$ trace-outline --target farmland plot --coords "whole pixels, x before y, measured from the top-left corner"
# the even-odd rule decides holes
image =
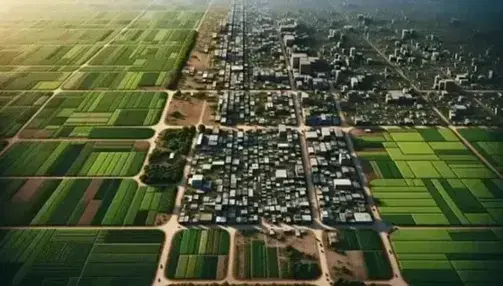
[[[46,102],[52,94],[51,93],[29,92],[2,92],[0,95],[0,137],[12,137],[18,132],[23,125],[27,123],[44,102]]]
[[[118,142],[114,141],[98,142],[77,142],[65,141],[63,142],[20,142],[13,145],[0,157],[0,176],[90,176],[94,177],[107,176],[115,176],[120,177],[137,175],[144,161],[149,146],[149,142],[133,141],[122,141]]]
[[[480,154],[486,158],[501,173],[503,173],[503,130],[499,129],[466,128],[459,129],[459,131],[463,137],[470,141],[474,148],[476,148]]]
[[[395,232],[391,235],[392,245],[398,259],[402,274],[407,282],[412,285],[501,285],[503,281],[503,276],[497,273],[503,268],[503,234],[501,229],[489,229],[448,230],[444,229],[402,229]]]
[[[310,233],[306,234],[301,237],[296,237],[292,234],[283,236],[281,240],[253,231],[242,231],[236,235],[236,254],[235,263],[237,271],[236,275],[239,279],[250,280],[259,279],[257,280],[270,279],[274,280],[281,279],[296,279],[301,280],[318,278],[321,274],[317,253],[316,238]]]
[[[159,120],[167,98],[166,94],[161,92],[65,92],[56,95],[30,123],[21,135],[25,137],[44,138],[79,137],[100,138],[100,133],[105,136],[111,132],[115,132],[118,139],[129,138],[134,135],[138,138],[148,138],[152,136],[145,137],[142,133],[149,134],[153,132],[140,130],[140,134],[120,130],[126,126],[148,126],[155,125]],[[107,138],[114,138],[109,134]],[[121,128],[109,128],[121,126]]]
[[[173,238],[166,270],[167,277],[173,279],[191,279],[220,280],[224,279],[227,272],[228,257],[230,240],[229,235],[226,231],[211,229],[207,230],[195,229],[188,229],[176,233]]]
[[[329,246],[327,250],[327,258],[333,277],[342,277],[348,280],[386,280],[391,278],[393,274],[389,261],[380,237],[375,231],[367,229],[359,229],[355,230],[349,229],[341,229],[336,231],[336,241],[331,243],[327,238],[325,243]]]
[[[94,53],[98,51],[98,47],[93,45],[75,45],[42,45],[20,46],[0,46],[0,66],[15,66],[20,65],[29,66],[46,65],[69,66],[73,66],[74,69],[86,62]]]
[[[1,255],[0,266],[3,271],[0,280],[3,285],[98,285],[105,281],[114,285],[151,285],[154,279],[158,263],[161,248],[164,241],[164,236],[162,232],[155,230],[49,230],[0,230],[0,251]]]
[[[403,129],[367,135],[355,139],[359,155],[371,181],[372,192],[384,219],[396,225],[499,225],[503,224],[501,213],[503,208],[501,201],[503,197],[502,181],[475,156],[449,129],[443,128],[431,129]]]
[[[0,90],[53,90],[58,88],[66,79],[70,74],[70,72],[34,72],[0,72]]]
[[[174,198],[176,194],[176,187],[138,187],[135,180],[107,179],[17,179],[8,180],[4,179],[0,181],[2,188],[0,196],[0,202],[3,214],[0,218],[0,226],[52,225],[76,225],[80,226],[89,225],[154,225],[172,211]]]

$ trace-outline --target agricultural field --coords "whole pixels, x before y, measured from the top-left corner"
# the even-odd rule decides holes
[[[16,66],[20,65],[25,66],[36,66],[40,65],[59,66],[73,66],[73,69],[77,69],[81,65],[85,63],[94,53],[98,51],[97,47],[93,45],[77,45],[45,45],[15,46],[0,46],[0,66]]]
[[[162,232],[154,230],[59,230],[46,229],[42,230],[0,230],[0,266],[3,271],[0,280],[0,285],[100,285],[104,283],[111,283],[108,285],[151,285],[154,279],[162,246],[164,242],[164,236]]]
[[[26,142],[17,142],[9,148],[0,158],[0,176],[6,177],[15,176],[85,176],[94,177],[113,176],[120,177],[136,175],[140,170],[145,159],[149,146],[149,142],[135,141],[106,141],[86,142],[76,141]]]
[[[21,133],[21,137],[30,138],[106,138],[129,139],[139,139],[150,138],[153,134],[152,129],[128,129],[123,127],[132,126],[150,126],[158,123],[168,96],[162,92],[63,92],[54,96],[40,112]]]
[[[189,279],[222,280],[227,274],[228,257],[230,240],[230,236],[226,231],[213,229],[206,230],[198,229],[188,229],[177,232],[173,238],[166,270],[167,277],[173,279]]]
[[[13,137],[31,118],[42,105],[45,102],[49,99],[52,93],[34,92],[0,92],[0,123],[0,137]]]
[[[317,241],[312,233],[307,234],[300,238],[290,234],[284,236],[278,237],[267,236],[259,232],[253,231],[242,231],[237,234],[235,239],[236,247],[235,251],[236,255],[236,259],[235,263],[237,271],[236,277],[243,280],[264,279],[297,279],[302,280],[318,278],[321,274],[317,253]]]
[[[458,130],[463,137],[468,140],[477,151],[483,156],[501,173],[503,173],[503,129],[494,129],[472,128],[460,128]]]
[[[196,131],[195,126],[185,127],[181,129],[167,129],[162,132],[157,139],[155,149],[149,156],[148,161],[148,165],[145,166],[145,171],[141,178],[142,181],[148,184],[176,184],[182,179],[184,168],[186,164],[186,157],[189,153]]]
[[[324,233],[324,244],[327,245],[327,259],[332,276],[334,279],[342,277],[347,280],[365,281],[366,280],[387,280],[393,277],[392,270],[385,250],[380,237],[375,231],[368,229],[340,229],[335,232]]]
[[[52,72],[26,71],[21,72],[0,72],[0,90],[53,90],[58,88],[69,76],[71,72]]]
[[[160,88],[175,85],[180,71],[183,67],[195,40],[197,32],[190,30],[185,31],[181,30],[175,30],[170,34],[169,41],[170,44],[158,45],[111,45],[106,47],[93,57],[89,66],[78,72],[63,85],[63,89],[74,90],[110,89],[117,90],[132,90],[150,87],[156,87]]]
[[[84,226],[91,225],[95,226],[106,225],[156,225],[163,222],[172,211],[176,194],[176,187],[151,187],[144,186],[138,187],[136,181],[128,179],[1,179],[0,183],[2,190],[0,197],[0,203],[2,210],[0,221],[1,226],[55,225]]]
[[[488,229],[449,230],[445,229],[401,229],[391,234],[392,245],[400,266],[403,277],[410,285],[464,285],[468,286],[499,285],[503,284],[503,276],[498,273],[503,267],[503,233],[501,229]]]
[[[386,131],[378,131],[361,135],[353,133],[355,137],[355,146],[371,186],[371,189],[380,213],[387,222],[397,225],[503,225],[503,181],[480,161],[448,128],[429,129],[394,129]]]

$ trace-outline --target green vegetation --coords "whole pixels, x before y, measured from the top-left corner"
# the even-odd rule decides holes
[[[366,171],[372,178],[379,177],[370,182],[372,192],[383,218],[387,221],[396,225],[503,225],[502,214],[503,182],[488,168],[447,128],[438,128],[418,129],[408,128],[406,129],[393,129],[379,133],[366,134],[355,139],[357,151]]]
[[[502,285],[503,277],[497,272],[503,268],[503,234],[501,229],[471,229],[467,230],[421,229],[401,229],[391,235],[392,244],[400,265],[402,274],[407,282],[412,285]]]
[[[0,176],[7,176],[116,176],[120,177],[127,176],[133,176],[138,173],[145,159],[149,144],[146,142],[123,141],[119,142],[114,141],[78,142],[65,141],[63,142],[20,142],[15,144],[6,151],[0,158]]]
[[[70,92],[57,94],[31,122],[23,132],[25,137],[46,138],[75,137],[89,137],[108,132],[102,127],[119,126],[147,126],[156,124],[159,120],[166,101],[166,94],[161,92]],[[112,132],[123,137],[130,138],[134,135],[129,135],[125,132],[121,132],[119,128],[114,128]],[[101,131],[93,131],[101,126]]]
[[[185,156],[188,155],[194,137],[196,133],[195,126],[181,128],[179,129],[169,129],[164,131],[159,137],[155,149],[149,157],[149,163],[145,168],[145,174],[142,175],[141,180],[148,184],[168,184],[177,183],[181,180],[186,162]]]
[[[375,231],[368,229],[340,229],[337,233],[338,242],[330,246],[332,249],[337,252],[347,253],[349,251],[361,251],[363,254],[364,261],[367,274],[369,280],[386,280],[392,278],[392,270],[380,237]],[[338,269],[338,271],[343,271],[343,269]]]
[[[0,72],[0,90],[53,90],[58,88],[66,79],[70,74],[69,72],[41,72],[32,71],[28,72],[10,72],[8,73],[4,72]]]
[[[223,279],[227,272],[228,257],[230,241],[230,236],[226,231],[212,229],[208,230],[194,229],[188,229],[176,233],[173,238],[166,270],[167,277],[174,279]]]
[[[52,94],[51,93],[35,92],[0,92],[0,137],[12,137],[20,130],[22,126],[26,124],[41,106],[45,102],[47,101]]]
[[[0,264],[2,271],[0,278],[0,285],[99,285],[105,281],[113,285],[151,285],[157,268],[160,253],[164,240],[164,236],[162,232],[155,230],[69,230],[0,230],[0,251],[1,255]]]
[[[3,214],[0,218],[0,226],[52,225],[155,225],[158,215],[166,215],[172,212],[176,193],[176,187],[168,187],[158,188],[142,186],[138,188],[137,184],[134,180],[108,179],[21,179],[2,179],[0,183],[2,190],[0,197],[0,202]]]
[[[316,257],[302,252],[290,245],[286,245],[282,242],[283,238],[276,241],[256,231],[240,231],[239,237],[243,236],[244,242],[235,249],[237,253],[235,259],[237,274],[240,279],[254,279],[258,280],[265,279],[270,279],[274,280],[281,279],[286,279],[309,280],[318,278],[321,274],[320,266]],[[243,266],[238,265],[244,262]]]
[[[503,171],[503,129],[494,129],[472,128],[465,128],[463,129],[459,129],[460,134],[466,139],[471,142],[472,146],[494,166],[501,174]]]

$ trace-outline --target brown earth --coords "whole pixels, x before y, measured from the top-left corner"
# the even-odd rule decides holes
[[[11,199],[11,202],[16,203],[22,203],[30,201],[44,181],[43,179],[28,179],[23,185],[14,195]]]
[[[85,192],[82,198],[82,202],[86,202],[87,203],[91,201],[94,197],[98,191],[103,181],[102,179],[93,179],[88,187]]]
[[[278,266],[289,264],[288,259],[285,255],[285,251],[286,247],[291,246],[297,250],[316,259],[319,264],[319,256],[317,248],[317,242],[314,233],[310,232],[302,235],[302,237],[297,237],[292,234],[285,234],[277,235],[274,237],[258,232],[254,232],[253,234],[244,236],[241,232],[236,232],[235,239],[236,260],[234,263],[239,264],[236,268],[237,273],[233,274],[239,279],[244,279],[245,267],[249,263],[245,261],[244,248],[245,244],[249,244],[253,240],[264,240],[267,246],[272,247],[278,247]],[[281,266],[280,269],[280,276],[281,274]],[[276,277],[275,280],[279,280]]]
[[[216,107],[217,109],[217,104],[215,103],[211,103],[211,104],[208,102],[206,107],[204,111],[203,118],[203,124],[213,126],[218,125],[212,118],[212,117],[215,112]]]
[[[193,98],[188,99],[173,99],[170,103],[167,113],[166,123],[174,125],[195,125],[198,123],[204,102],[205,101]],[[177,111],[179,112],[185,117],[181,118],[177,118],[173,116],[173,113]]]
[[[199,31],[194,48],[185,67],[189,70],[200,71],[206,71],[211,69],[213,51],[213,47],[215,43],[212,39],[212,34],[218,32],[220,23],[226,16],[228,12],[228,5],[224,5],[212,4],[209,9],[199,28]],[[207,84],[203,83],[197,81],[196,77],[184,72],[180,83],[181,89],[196,89],[205,88]]]
[[[227,271],[227,264],[228,266],[227,259],[228,261],[227,255],[220,255],[218,258],[217,268],[216,279],[218,280],[222,280],[225,278]]]
[[[21,138],[30,139],[44,139],[51,138],[53,134],[53,132],[49,130],[39,129],[25,129],[21,131],[19,135]]]
[[[134,145],[135,152],[136,151],[147,151],[149,149],[150,145],[150,143],[146,141],[136,141]]]
[[[323,238],[323,243],[327,246],[325,249],[325,253],[327,261],[330,274],[334,280],[338,280],[341,278],[348,280],[363,281],[367,278],[366,271],[364,261],[363,253],[360,251],[347,251],[343,253],[336,252],[333,248],[329,246],[327,233],[324,231]]]
[[[77,224],[78,225],[90,225],[93,219],[101,205],[101,200],[91,200],[87,205],[85,210]]]
[[[163,225],[167,223],[171,217],[170,215],[162,213],[158,213],[157,215],[156,213],[156,217],[154,222],[154,226],[159,226]]]

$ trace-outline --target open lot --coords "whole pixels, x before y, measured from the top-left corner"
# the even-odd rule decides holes
[[[298,279],[302,280],[309,279],[317,279],[321,274],[317,252],[316,239],[312,233],[305,234],[301,237],[296,237],[293,232],[282,234],[267,235],[256,231],[240,231],[235,238],[236,248],[236,260],[235,262],[237,271],[236,275],[238,279],[248,280],[259,279]]]
[[[102,137],[111,138],[116,135],[117,139],[149,138],[153,135],[149,129],[120,130],[125,127],[134,126],[138,127],[155,125],[159,120],[167,98],[166,94],[161,92],[63,92],[55,96],[21,133],[21,137],[36,138],[98,138]],[[140,130],[137,134],[129,131]]]
[[[3,285],[97,285],[105,281],[114,285],[151,285],[158,263],[161,248],[164,242],[164,236],[162,232],[154,230],[54,230],[49,229],[45,230],[0,230],[0,251],[2,255],[0,261],[0,266],[3,270],[0,278]]]
[[[139,171],[145,159],[149,144],[148,142],[135,141],[127,141],[115,142],[113,141],[101,142],[62,141],[64,142],[21,142],[15,144],[0,157],[0,176],[115,176],[119,177],[136,175]]]
[[[401,271],[406,281],[412,285],[500,285],[503,281],[503,276],[496,274],[502,269],[503,241],[503,234],[501,229],[476,229],[457,230],[435,229],[401,229],[391,235],[392,244],[400,265]]]
[[[191,279],[222,280],[227,273],[229,246],[230,240],[229,235],[226,231],[212,229],[208,230],[196,229],[188,229],[176,233],[173,238],[166,270],[167,277],[173,279]]]
[[[503,225],[502,214],[503,182],[474,155],[449,129],[443,128],[438,129],[430,128],[428,129],[393,129],[386,131],[376,131],[360,136],[356,135],[355,144],[366,174],[370,181],[372,192],[381,214],[386,221],[398,225]]]
[[[175,95],[170,103],[165,120],[167,124],[178,125],[197,125],[202,112],[204,112],[203,108],[205,103],[206,94],[201,92],[199,93],[186,93]]]
[[[2,122],[0,125],[0,137],[12,137],[21,129],[23,125],[27,123],[44,102],[46,102],[52,94],[51,93],[29,92],[2,92],[0,95],[0,121]]]
[[[495,167],[502,173],[503,171],[503,129],[494,129],[472,128],[460,128],[459,131],[464,138],[471,142],[474,148],[490,162]]]
[[[367,229],[340,229],[335,232],[324,232],[324,243],[327,247],[327,259],[332,277],[336,280],[340,278],[359,281],[370,280],[389,280],[392,276],[392,270],[385,251],[380,237],[375,231]]]
[[[42,225],[153,225],[160,221],[172,211],[176,191],[176,187],[149,187],[145,186],[139,187],[135,180],[107,179],[17,179],[2,179],[0,183],[3,189],[0,201],[2,208],[2,215],[0,219],[0,225],[11,226]]]

